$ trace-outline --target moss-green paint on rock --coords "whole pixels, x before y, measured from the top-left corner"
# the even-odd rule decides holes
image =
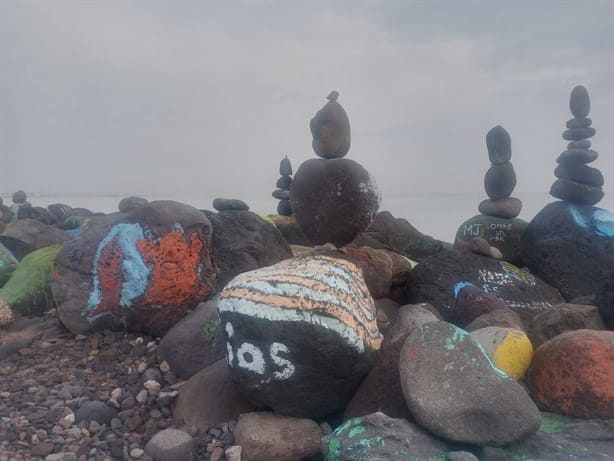
[[[0,288],[9,280],[11,276],[18,266],[19,262],[7,248],[0,244]]]
[[[221,323],[221,319],[215,319],[204,325],[203,330],[203,334],[204,340],[208,343],[213,343],[217,332]]]

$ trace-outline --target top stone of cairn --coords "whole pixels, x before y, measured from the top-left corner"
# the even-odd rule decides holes
[[[572,113],[576,118],[580,118],[585,117],[589,114],[590,110],[590,100],[588,92],[584,86],[578,84],[572,91],[570,97],[570,109]]]
[[[339,94],[337,91],[332,91],[327,97],[328,101],[323,108],[318,111],[310,122],[310,127],[313,137],[312,146],[316,154],[321,157],[329,159],[344,157],[349,150],[351,140],[349,119],[344,109],[337,101]]]
[[[486,140],[487,148],[490,161],[494,165],[501,165],[511,161],[511,138],[508,132],[502,127],[498,125],[493,128],[487,133]]]

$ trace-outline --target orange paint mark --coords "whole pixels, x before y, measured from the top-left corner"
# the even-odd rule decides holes
[[[184,241],[182,231],[176,230],[166,234],[157,242],[146,240],[137,241],[137,247],[144,260],[152,269],[150,284],[142,302],[148,304],[180,305],[185,302],[203,296],[208,288],[201,281],[198,273],[199,269],[200,252],[204,244],[196,234],[192,235],[189,242]]]

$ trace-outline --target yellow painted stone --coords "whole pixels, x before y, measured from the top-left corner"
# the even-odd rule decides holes
[[[527,335],[522,331],[510,328],[498,327],[487,327],[470,332],[471,334],[480,344],[491,359],[496,367],[503,371],[509,376],[514,379],[519,379],[524,375],[530,365],[533,354],[533,347]]]

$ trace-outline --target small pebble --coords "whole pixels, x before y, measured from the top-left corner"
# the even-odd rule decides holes
[[[130,451],[130,456],[133,458],[138,459],[144,456],[144,450],[140,448],[135,448],[131,450]]]
[[[167,361],[163,360],[160,364],[159,367],[163,374],[164,373],[168,373],[170,370],[171,369],[170,366]]]

